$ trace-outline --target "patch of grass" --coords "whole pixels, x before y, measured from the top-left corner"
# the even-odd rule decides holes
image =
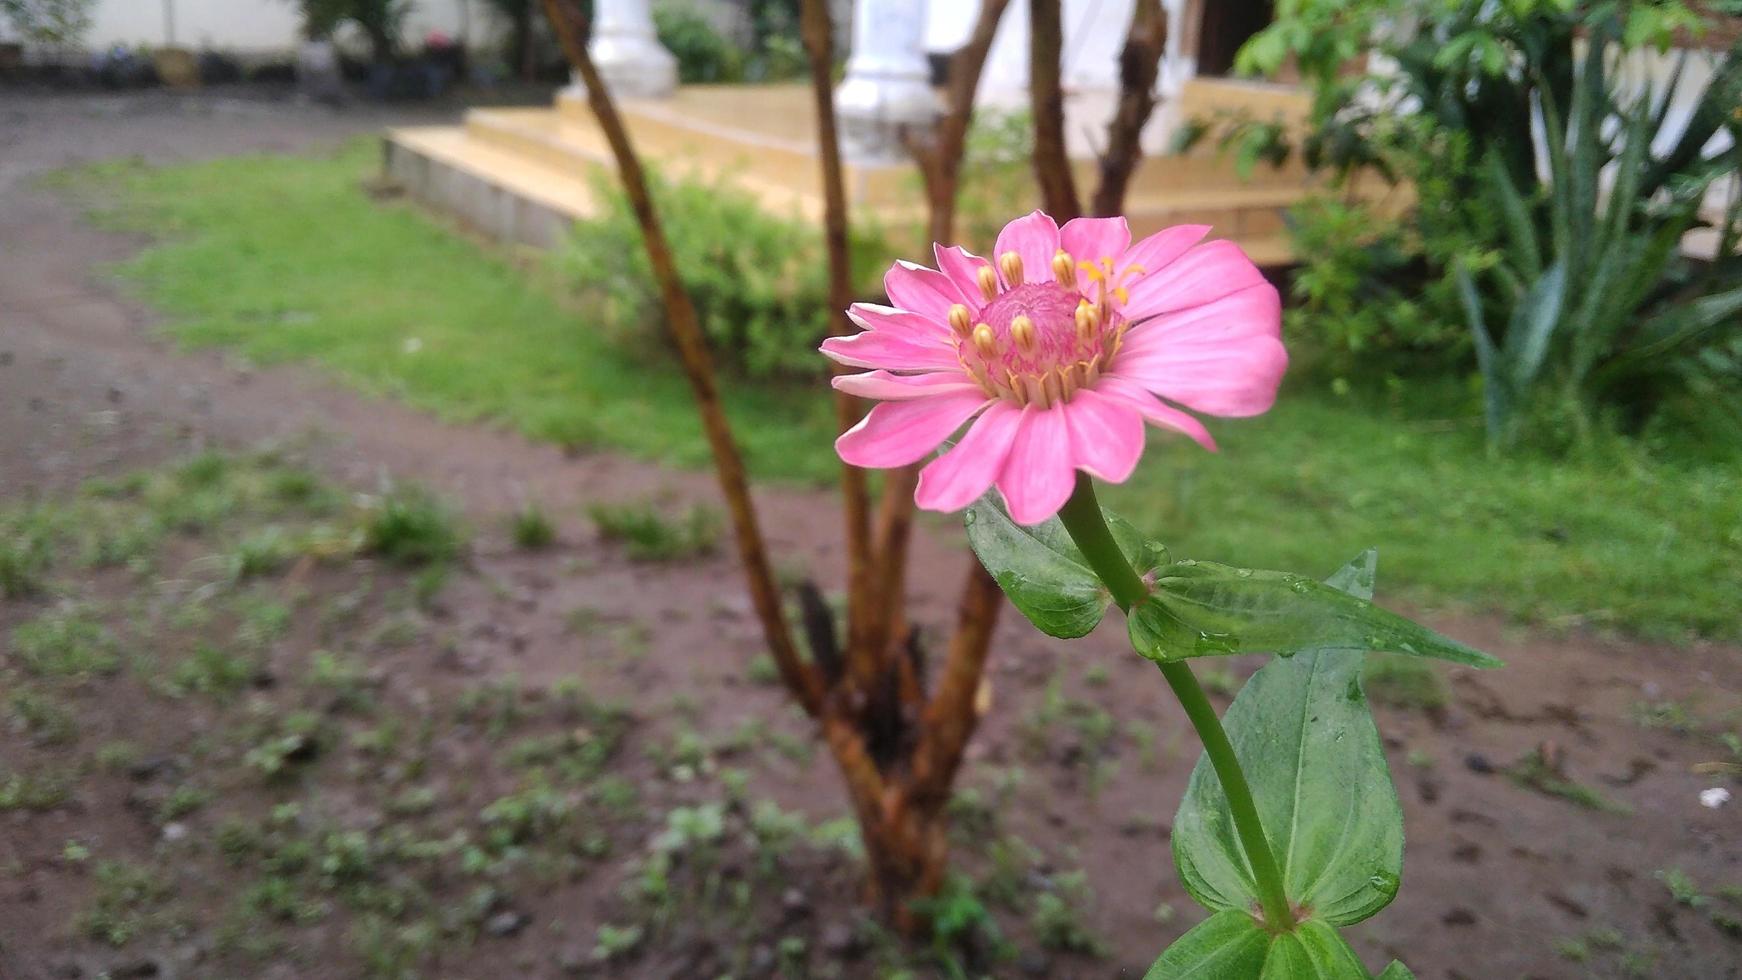
[[[713,509],[697,505],[680,518],[669,517],[649,503],[629,503],[617,505],[598,504],[589,509],[589,514],[606,540],[622,542],[629,557],[641,561],[673,561],[711,553],[717,544],[720,531],[719,515]]]
[[[15,628],[12,632],[13,652],[24,669],[33,676],[80,679],[115,673],[119,665],[115,638],[109,630],[82,610],[70,609],[51,612]]]
[[[40,528],[30,527],[7,532],[0,523],[0,598],[9,599],[24,598],[42,593],[46,588],[46,578],[51,562],[51,553],[47,536]]]
[[[20,687],[12,692],[7,699],[9,711],[22,729],[38,744],[49,745],[67,744],[77,738],[78,726],[71,710],[55,698],[36,690]]]
[[[1052,880],[1052,888],[1037,895],[1030,917],[1030,925],[1038,942],[1045,948],[1097,956],[1107,956],[1108,946],[1106,941],[1087,925],[1093,909],[1093,895],[1084,872],[1075,871],[1055,876]]]
[[[179,662],[171,671],[165,682],[166,691],[174,695],[198,694],[222,700],[230,698],[247,687],[256,674],[256,666],[252,660],[207,643],[199,643],[188,657]]]
[[[238,580],[273,574],[290,562],[300,550],[298,542],[281,527],[269,526],[252,533],[241,539],[226,559],[230,577]]]
[[[554,543],[556,535],[555,525],[544,511],[537,504],[529,503],[515,512],[510,519],[510,535],[515,546],[523,550],[542,550]]]
[[[1339,389],[1300,375],[1269,414],[1253,420],[1209,420],[1223,452],[1208,454],[1186,440],[1155,433],[1142,465],[1126,484],[1107,490],[1106,502],[1182,555],[1270,568],[1328,572],[1368,545],[1382,547],[1384,595],[1420,603],[1456,602],[1555,625],[1610,627],[1654,637],[1742,637],[1733,597],[1742,593],[1742,451],[1612,442],[1567,460],[1520,452],[1497,462],[1486,454],[1478,398],[1462,376]],[[455,421],[496,420],[536,438],[613,448],[684,466],[707,466],[708,450],[680,372],[614,348],[549,288],[413,209],[375,204],[359,188],[359,176],[379,167],[374,144],[362,141],[332,156],[246,156],[156,169],[125,162],[101,164],[60,179],[63,188],[106,193],[108,222],[165,236],[122,268],[146,298],[169,315],[168,332],[187,344],[231,347],[257,362],[314,361],[368,392],[394,396]],[[826,482],[836,475],[830,403],[821,385],[727,383],[722,394],[753,475]]]
[[[454,515],[428,492],[416,487],[400,486],[382,496],[368,512],[363,523],[363,550],[397,564],[411,566],[440,564],[456,557],[463,546],[464,536]]]
[[[89,938],[117,947],[123,946],[140,934],[163,926],[161,907],[171,896],[172,886],[158,872],[152,869],[119,861],[102,861],[94,870],[95,888],[89,906],[77,916],[76,930]]]
[[[1445,708],[1450,698],[1443,679],[1431,664],[1421,659],[1391,654],[1373,654],[1368,656],[1364,667],[1363,686],[1370,699],[1378,703],[1398,708],[1431,711]]]
[[[0,769],[0,812],[13,811],[28,811],[41,812],[57,808],[71,797],[74,784],[74,775],[63,771],[50,769],[37,771],[15,771],[7,773]]]

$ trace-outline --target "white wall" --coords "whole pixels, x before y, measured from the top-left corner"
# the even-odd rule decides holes
[[[189,47],[207,46],[232,52],[289,51],[299,43],[300,18],[295,0],[171,0],[174,10],[176,44]],[[117,44],[159,46],[166,44],[165,0],[98,0],[92,29],[85,46],[96,49]],[[493,37],[497,27],[486,6],[478,0],[416,0],[405,33],[409,40],[420,39],[432,30],[440,30],[457,39],[469,32],[473,45]]]

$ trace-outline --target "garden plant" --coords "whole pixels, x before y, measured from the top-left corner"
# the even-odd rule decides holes
[[[1488,440],[1501,447],[1524,439],[1561,445],[1587,443],[1597,422],[1639,432],[1669,407],[1732,427],[1742,407],[1734,395],[1742,373],[1742,176],[1736,105],[1742,101],[1742,46],[1707,52],[1670,46],[1699,39],[1707,25],[1695,7],[1678,2],[1597,3],[1527,0],[1495,4],[1450,0],[1293,1],[1241,51],[1240,67],[1259,75],[1295,64],[1315,92],[1308,127],[1297,146],[1308,165],[1333,172],[1348,190],[1378,180],[1412,192],[1416,201],[1392,217],[1397,194],[1323,198],[1293,214],[1297,243],[1312,259],[1296,281],[1302,329],[1353,360],[1414,358],[1423,368],[1469,363],[1481,376]],[[1246,161],[1287,159],[1289,132],[1276,121],[1245,118],[1221,133]],[[1705,226],[1716,240],[1709,259],[1682,249],[1686,233]]]
[[[923,900],[943,887],[945,800],[982,707],[980,688],[1000,592],[1040,630],[1061,639],[1087,635],[1113,604],[1125,612],[1132,649],[1155,663],[1205,745],[1173,829],[1175,857],[1188,892],[1214,914],[1163,954],[1150,976],[1370,977],[1338,931],[1388,905],[1401,883],[1402,815],[1359,678],[1365,654],[1376,650],[1490,668],[1499,661],[1372,605],[1375,553],[1355,557],[1327,580],[1180,558],[1098,506],[1094,481],[1122,483],[1138,464],[1148,422],[1216,448],[1194,413],[1241,418],[1269,410],[1286,366],[1277,291],[1233,243],[1204,240],[1207,226],[1171,227],[1135,243],[1118,209],[1138,154],[1137,134],[1153,108],[1154,64],[1163,32],[1158,5],[1140,4],[1127,41],[1122,94],[1092,207],[1099,217],[1081,217],[1073,171],[1064,154],[1058,3],[1031,3],[1035,179],[1046,208],[1007,223],[986,259],[951,244],[962,152],[979,67],[1005,4],[988,2],[952,74],[949,109],[934,132],[909,135],[925,180],[936,268],[898,261],[883,280],[889,304],[852,303],[848,228],[830,94],[830,23],[820,1],[802,8],[821,135],[831,302],[851,322],[821,348],[834,361],[849,561],[845,637],[813,587],[800,594],[809,658],[794,643],[718,392],[707,342],[627,134],[585,50],[586,18],[563,0],[547,0],[547,10],[613,148],[678,351],[704,419],[754,602],[779,674],[817,724],[843,774],[866,847],[872,897],[881,914],[903,928],[924,929]],[[924,651],[900,611],[906,547],[914,509],[962,511],[975,555],[946,659],[929,692]],[[1188,664],[1196,657],[1274,652],[1220,720]],[[873,522],[866,470],[890,469]],[[1409,976],[1396,962],[1381,977]]]

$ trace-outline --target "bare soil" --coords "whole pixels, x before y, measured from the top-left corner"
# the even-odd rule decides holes
[[[303,147],[377,129],[391,118],[380,109],[321,110],[237,95],[26,97],[0,92],[0,505],[68,504],[85,481],[166,466],[206,448],[242,455],[268,445],[356,493],[415,480],[457,504],[474,530],[467,557],[433,599],[419,599],[418,571],[364,556],[295,563],[235,585],[214,561],[261,520],[310,529],[348,513],[248,510],[161,542],[146,574],[58,561],[50,595],[0,600],[0,681],[21,685],[13,628],[85,604],[138,658],[123,670],[50,690],[78,719],[71,741],[42,740],[13,718],[0,745],[0,773],[70,773],[65,799],[0,812],[0,977],[386,975],[559,977],[886,976],[901,963],[941,969],[859,921],[853,859],[831,843],[771,844],[754,812],[798,814],[810,833],[846,811],[827,753],[802,751],[806,731],[777,688],[751,679],[758,635],[732,561],[721,555],[633,564],[583,518],[589,503],[655,500],[674,508],[712,499],[711,478],[606,455],[571,456],[486,427],[453,427],[294,368],[252,369],[213,353],[180,353],[152,336],[153,316],[106,283],[102,268],[143,243],[95,229],[29,178],[51,167],[134,153],[155,160]],[[1717,736],[1742,724],[1742,651],[1717,646],[1661,647],[1590,635],[1554,636],[1487,618],[1428,616],[1431,626],[1507,660],[1504,672],[1447,671],[1449,703],[1435,710],[1379,709],[1409,828],[1403,888],[1397,902],[1350,935],[1372,966],[1399,956],[1423,978],[1742,977],[1742,801],[1707,809],[1698,791],[1737,781],[1695,767],[1733,757]],[[986,942],[950,954],[980,975],[1132,978],[1200,916],[1173,874],[1167,831],[1197,747],[1151,667],[1126,651],[1115,631],[1067,646],[1044,638],[1008,612],[995,639],[993,711],[971,752],[959,864],[975,881],[1010,887],[986,899],[1012,949],[999,958]],[[512,746],[553,736],[566,752],[595,738],[609,742],[600,770],[554,786],[568,808],[521,839],[494,842],[486,808],[530,785]],[[287,604],[292,624],[258,650],[248,685],[228,700],[163,689],[162,678],[202,643],[232,646],[247,597]],[[781,561],[838,586],[835,503],[827,491],[768,487],[759,493]],[[910,587],[915,621],[942,633],[966,553],[952,523],[924,525]],[[155,869],[167,892],[133,888],[134,927],[121,946],[94,936],[92,913],[117,886],[96,867],[114,861]],[[291,750],[289,779],[267,778],[247,755],[298,711],[320,720],[319,750]],[[315,850],[285,877],[326,912],[304,916],[248,895],[273,872],[261,856],[300,841]],[[689,850],[656,840],[674,808],[719,805],[725,829]],[[557,544],[531,552],[510,543],[505,516],[532,500],[557,519]],[[457,830],[483,855],[410,856],[381,842],[398,832],[426,845]],[[336,694],[309,667],[315,650],[337,651],[365,668]],[[658,853],[675,854],[667,903],[632,894]],[[1033,920],[1049,892],[1100,950],[1072,952],[1072,929]],[[610,960],[593,956],[601,924],[643,928],[639,943]],[[409,749],[371,748],[387,718],[423,726]],[[209,620],[172,615],[202,583],[224,597]],[[634,804],[614,809],[597,782],[612,775],[634,788]],[[97,749],[124,738],[140,757],[105,767]],[[186,783],[207,797],[182,815],[165,802]],[[343,833],[362,833],[371,860],[347,864]],[[518,678],[513,712],[491,714],[506,677]],[[1531,757],[1548,760],[1549,780],[1520,780]]]

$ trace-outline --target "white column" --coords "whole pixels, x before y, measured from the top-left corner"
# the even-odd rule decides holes
[[[648,0],[595,0],[591,38],[588,47],[589,55],[614,96],[632,98],[657,98],[669,95],[677,85],[677,59],[658,42]],[[579,78],[574,78],[571,88],[578,92],[585,90]]]
[[[930,123],[940,109],[930,83],[930,69],[924,46],[927,19],[925,0],[856,0],[852,25],[852,48],[844,79],[834,92],[844,157],[858,163],[892,163],[906,159],[899,135],[902,128]]]

